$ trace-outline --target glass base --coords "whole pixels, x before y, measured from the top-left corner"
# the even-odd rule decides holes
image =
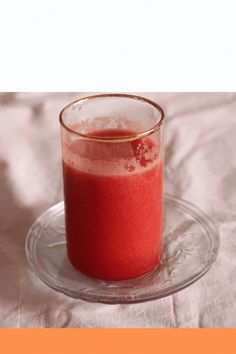
[[[172,294],[187,287],[206,273],[216,258],[219,245],[219,239],[217,230],[210,218],[195,206],[187,202],[169,195],[165,195],[165,207],[163,245],[161,264],[152,271],[138,278],[120,281],[107,281],[91,278],[75,270],[67,258],[64,213],[64,202],[59,203],[49,209],[40,216],[31,227],[26,240],[26,252],[29,263],[39,278],[51,288],[68,296],[92,302],[98,302],[110,304],[127,303],[136,303],[158,299]]]

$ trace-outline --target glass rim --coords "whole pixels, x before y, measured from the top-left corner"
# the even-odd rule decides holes
[[[153,101],[138,95],[126,94],[112,93],[110,94],[99,94],[83,97],[71,102],[64,107],[61,111],[59,115],[59,119],[61,126],[71,133],[72,133],[80,137],[80,138],[92,141],[105,142],[119,142],[130,141],[138,139],[143,138],[152,134],[160,129],[163,123],[165,116],[164,112],[160,105]],[[142,131],[138,133],[122,136],[108,137],[110,136],[103,137],[99,136],[95,136],[81,133],[71,128],[64,122],[63,115],[69,108],[76,104],[82,104],[87,101],[94,99],[98,99],[101,98],[126,98],[141,101],[152,106],[159,111],[160,115],[161,115],[159,121],[149,129]]]

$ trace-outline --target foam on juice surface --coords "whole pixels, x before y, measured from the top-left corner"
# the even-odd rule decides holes
[[[149,137],[132,141],[118,142],[101,142],[84,140],[75,137],[71,139],[64,140],[64,153],[63,160],[70,165],[81,172],[102,175],[113,175],[136,174],[153,167],[158,164],[160,155],[157,144],[152,141]],[[94,132],[89,135],[96,136],[121,136],[133,134],[133,132],[127,131],[108,130],[104,131]]]

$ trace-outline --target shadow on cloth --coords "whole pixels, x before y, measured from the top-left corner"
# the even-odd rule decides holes
[[[30,209],[20,204],[20,203],[12,190],[8,173],[8,168],[7,163],[1,160],[0,163],[0,283],[1,281],[0,298],[2,302],[4,297],[8,303],[12,299],[16,299],[19,295],[19,283],[20,275],[22,272],[28,265],[25,254],[25,241],[26,235],[35,217]]]

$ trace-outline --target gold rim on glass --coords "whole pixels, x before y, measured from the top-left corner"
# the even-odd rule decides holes
[[[140,96],[127,94],[96,94],[98,95],[93,95],[81,98],[74,101],[65,106],[60,113],[59,118],[60,124],[68,131],[84,139],[88,140],[102,142],[100,141],[112,142],[116,142],[129,141],[139,139],[150,135],[159,130],[163,122],[164,118],[164,112],[162,108],[156,103],[146,98]],[[139,133],[116,137],[107,137],[109,136],[104,137],[94,136],[80,133],[77,131],[70,128],[63,120],[63,116],[64,112],[72,106],[76,104],[82,104],[87,101],[98,98],[115,98],[113,97],[127,98],[135,100],[142,101],[152,106],[158,110],[161,115],[160,120],[151,128],[147,130],[143,131]]]

